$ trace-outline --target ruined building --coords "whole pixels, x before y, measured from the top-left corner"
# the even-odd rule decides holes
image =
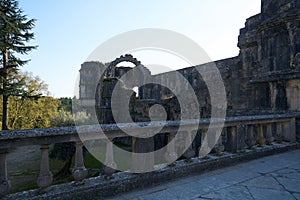
[[[221,73],[225,85],[227,97],[227,115],[247,115],[271,113],[300,111],[300,0],[262,0],[261,13],[251,17],[246,20],[245,27],[240,30],[240,34],[238,40],[238,45],[240,52],[238,56],[222,60],[215,61],[215,63]],[[116,67],[120,62],[127,61],[132,63],[136,66],[141,66],[141,63],[130,55],[126,55],[118,58],[107,67],[99,62],[87,62],[82,64],[80,72],[80,100],[81,104],[88,112],[95,109],[100,123],[114,123],[111,111],[111,104],[110,100],[115,85],[121,76],[133,69],[128,67]],[[126,85],[119,91],[120,97],[130,95],[130,113],[133,121],[147,121],[149,118],[149,108],[155,104],[160,104],[165,108],[167,115],[167,120],[180,119],[180,106],[177,99],[169,89],[158,84],[150,84],[139,87],[137,96],[130,91],[139,83],[134,83]],[[192,86],[199,101],[199,112],[202,117],[209,117],[211,108],[210,99],[206,86],[200,75],[196,71],[196,67],[203,67],[204,65],[199,66],[194,66],[178,70],[189,82]],[[183,96],[187,86],[181,84],[177,84],[176,80],[167,80],[174,71],[156,75],[151,75],[150,71],[145,67],[141,67],[134,75],[140,78],[159,81],[163,80],[171,83],[177,90],[182,91]]]

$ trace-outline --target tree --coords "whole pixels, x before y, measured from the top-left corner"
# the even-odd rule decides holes
[[[50,127],[52,122],[52,117],[58,115],[58,108],[60,104],[59,100],[49,96],[48,85],[43,82],[38,76],[33,76],[33,74],[28,72],[20,72],[17,77],[17,79],[21,79],[24,81],[24,85],[22,86],[22,90],[26,91],[32,95],[28,96],[10,96],[9,101],[8,112],[10,113],[9,118],[8,129],[23,129],[39,127],[39,128]],[[2,109],[1,104],[0,106],[0,112]]]
[[[60,99],[59,97],[60,103],[61,101],[59,108],[57,109],[62,110],[68,112],[70,112],[71,114],[72,110],[72,99],[68,97],[61,97]]]
[[[27,98],[12,96],[8,98],[10,102],[9,107],[9,114],[10,112],[8,127],[15,130],[18,129],[41,128],[51,127],[51,122],[52,116],[58,114],[57,108],[59,104],[58,100],[52,97],[47,96],[43,96],[36,99],[34,98]]]
[[[19,68],[28,62],[28,60],[23,60],[17,57],[16,54],[21,55],[27,54],[27,53],[36,48],[36,46],[28,45],[28,42],[34,38],[34,33],[30,31],[33,29],[35,23],[35,19],[28,19],[27,17],[19,7],[17,0],[0,0],[0,47],[1,55],[0,62],[2,66],[0,69],[0,93],[2,96],[2,130],[8,130],[8,104],[10,96],[29,96],[28,91],[24,91],[22,88],[24,84],[24,80],[19,80],[15,77],[19,74],[18,73]]]

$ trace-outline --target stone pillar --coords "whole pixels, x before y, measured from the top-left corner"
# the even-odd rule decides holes
[[[216,145],[214,146],[214,150],[217,156],[221,156],[222,155],[224,150],[225,150],[225,148],[223,144],[222,135],[221,135],[218,140]]]
[[[168,140],[167,151],[165,157],[166,161],[170,164],[176,161],[178,157],[178,155],[176,149],[176,142],[174,138],[175,138],[176,134],[176,132],[171,132],[173,133],[169,133],[167,134]],[[173,143],[169,143],[172,141],[173,139]]]
[[[281,143],[283,140],[283,127],[282,122],[277,122],[276,125],[276,136],[275,138],[276,142]]]
[[[266,143],[267,145],[271,145],[274,140],[274,138],[272,132],[272,125],[273,124],[270,123],[266,124]]]
[[[133,152],[132,161],[131,165],[133,166],[131,168],[134,173],[148,172],[153,171],[154,167],[154,139],[153,137],[149,138],[140,138],[132,137],[132,145]]]
[[[207,129],[201,129],[201,145],[199,151],[199,157],[202,158],[206,158],[207,156],[207,152],[210,152],[210,149],[208,149],[209,147],[208,148],[207,133]]]
[[[247,132],[246,143],[248,146],[248,148],[252,148],[256,143],[254,136],[254,125],[248,125],[247,128]]]
[[[262,124],[258,124],[258,136],[257,140],[259,147],[265,146],[264,145],[266,141],[264,137],[263,130],[263,125]]]
[[[83,150],[83,143],[81,141],[77,141],[76,144],[75,162],[75,166],[72,172],[74,179],[77,184],[79,183],[83,183],[84,177],[85,179],[88,173],[88,170],[86,169],[84,165]]]
[[[104,171],[107,176],[108,177],[112,177],[112,175],[116,170],[117,165],[116,164],[114,160],[113,146],[113,142],[112,141],[108,141],[106,144],[106,157]]]
[[[240,152],[244,152],[246,147],[246,143],[244,142],[246,142],[247,130],[247,126],[244,124],[239,124],[237,127],[237,150]]]
[[[49,156],[48,158],[49,150],[49,145],[42,145],[40,149],[41,149],[41,153],[40,168],[40,172],[37,181],[37,185],[41,188],[43,189],[51,185],[53,181],[53,177],[51,171],[50,173],[49,164]]]
[[[283,138],[285,141],[292,142],[290,143],[296,142],[296,122],[295,118],[292,118],[289,122],[283,123]]]
[[[8,180],[7,167],[7,163],[6,159],[7,151],[6,149],[0,149],[0,197],[8,193],[10,189],[10,181]]]
[[[185,148],[188,147],[186,151],[184,152],[183,157],[189,160],[189,162],[191,158],[195,156],[195,152],[192,147],[192,131],[190,130],[188,131],[186,131],[185,142]]]
[[[228,146],[228,151],[236,153],[238,149],[237,142],[237,128],[236,126],[232,126],[227,128],[227,132],[228,142],[227,140]]]

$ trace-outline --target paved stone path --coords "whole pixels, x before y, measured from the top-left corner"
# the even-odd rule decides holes
[[[296,150],[294,151],[270,156],[229,167],[177,180],[162,184],[158,186],[142,189],[119,195],[108,199],[117,200],[138,199],[142,200],[159,199],[169,200],[178,199],[184,199],[207,200],[211,199],[216,200],[270,200],[300,200],[300,150]]]

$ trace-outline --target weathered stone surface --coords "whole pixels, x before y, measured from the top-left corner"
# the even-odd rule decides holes
[[[267,175],[269,176],[260,176],[256,178],[252,179],[248,181],[243,182],[241,185],[249,187],[253,187],[264,188],[278,190],[284,190],[283,186],[278,182],[271,176]]]
[[[281,0],[275,1],[267,0],[262,2],[262,12],[246,20],[245,27],[240,30],[240,34],[238,40],[238,45],[240,52],[238,56],[231,58],[215,61],[223,79],[227,94],[228,108],[228,115],[236,115],[242,112],[250,116],[256,109],[259,113],[266,112],[279,112],[291,110],[296,111],[300,111],[300,15],[300,3],[296,0]],[[176,98],[183,97],[188,101],[190,98],[189,92],[184,84],[179,83],[176,73],[181,74],[191,85],[198,99],[200,117],[209,117],[211,114],[211,108],[210,95],[203,79],[196,69],[211,65],[210,63],[201,65],[190,67],[171,72],[161,74],[153,75],[145,68],[140,72],[134,72],[129,83],[124,85],[130,90],[139,83],[146,79],[159,83],[167,83],[171,88],[164,87],[159,84],[155,84],[139,85],[138,98],[133,98],[129,105],[125,105],[132,111],[131,116],[134,121],[149,121],[149,108],[156,103],[164,107],[167,114],[167,119],[172,120],[180,119],[181,115],[182,109]],[[98,75],[106,69],[106,77],[119,79],[125,74],[134,70],[134,68],[124,67],[116,67],[116,64],[125,61],[132,62],[136,67],[142,64],[130,55],[124,55],[110,63],[107,68],[103,65],[97,62],[90,62],[82,64],[80,72],[80,98],[84,108],[92,107],[89,102],[95,102],[95,85],[104,83],[103,78]],[[99,101],[105,102],[106,106],[98,108],[107,114],[98,116],[100,123],[110,123],[112,116],[107,109],[110,109],[110,103],[109,95],[101,94],[101,97],[97,94],[96,103],[101,98],[106,98]],[[110,92],[114,89],[114,83],[108,87]],[[176,91],[179,95],[175,96],[173,91]],[[192,113],[189,118],[195,117]]]
[[[241,184],[246,181],[261,176],[261,173],[270,173],[277,169],[283,169],[290,166],[294,168],[300,164],[298,158],[299,154],[299,150],[290,153],[280,154],[271,157],[261,158],[250,163],[243,163],[236,166],[232,166],[227,169],[222,169],[201,175],[199,172],[216,169],[222,166],[232,165],[238,161],[257,158],[263,155],[269,155],[296,147],[296,145],[289,145],[281,148],[272,147],[271,149],[266,147],[264,150],[253,150],[247,153],[241,154],[226,154],[219,157],[212,157],[205,160],[195,159],[189,163],[177,161],[175,166],[163,168],[157,171],[138,175],[125,173],[118,173],[113,175],[113,179],[107,180],[102,176],[88,179],[86,179],[84,185],[77,185],[73,182],[64,184],[51,186],[44,194],[39,194],[39,190],[33,190],[7,196],[2,198],[5,200],[43,199],[102,199],[107,196],[116,195],[129,190],[160,184],[167,181],[167,187],[162,187],[161,190],[152,190],[149,195],[154,198],[156,196],[169,198],[170,193],[176,199],[175,195],[182,196],[174,191],[178,189],[176,186],[184,188],[184,186],[191,186],[185,191],[189,191],[192,199],[211,192],[215,195],[220,193],[214,193],[214,192],[237,184]],[[170,180],[182,177],[194,175],[200,177],[180,179],[178,182],[171,183]],[[130,199],[144,195],[143,190],[139,190],[138,195],[130,195]],[[262,172],[259,170],[262,166],[269,167],[268,172]],[[288,162],[282,163],[277,160],[283,160],[288,157]],[[231,194],[235,194],[236,189],[234,187]],[[124,195],[119,195],[117,199],[121,197]],[[193,187],[189,184],[193,182]],[[129,199],[124,194],[125,199]],[[182,194],[189,194],[187,192]]]
[[[284,178],[276,178],[280,184],[282,184],[288,191],[293,192],[299,192],[300,190],[300,180],[289,178],[290,179]]]
[[[238,45],[240,52],[238,56],[214,62],[222,76],[226,90],[228,105],[228,116],[225,123],[226,130],[219,144],[225,144],[225,150],[241,153],[232,155],[225,154],[210,161],[211,157],[207,155],[207,160],[195,160],[191,159],[191,163],[177,162],[174,168],[167,168],[160,171],[138,176],[124,176],[119,179],[115,176],[110,182],[93,183],[74,189],[72,184],[67,184],[66,191],[72,193],[79,193],[83,197],[92,198],[89,190],[94,191],[103,196],[120,192],[137,187],[162,181],[196,172],[205,168],[215,168],[222,164],[227,164],[234,159],[238,161],[247,158],[253,158],[285,149],[286,141],[295,142],[295,132],[300,136],[300,37],[300,0],[263,0],[262,5],[262,12],[246,20],[245,27],[240,30]],[[180,124],[184,131],[197,131],[225,119],[209,119],[213,106],[208,89],[198,69],[208,68],[212,63],[190,67],[162,74],[154,75],[137,60],[130,55],[124,55],[110,63],[106,66],[98,62],[88,62],[83,64],[80,73],[80,103],[87,112],[92,114],[95,109],[100,125],[92,125],[76,127],[14,131],[10,132],[4,131],[0,133],[0,144],[2,149],[10,148],[19,145],[40,145],[79,140],[77,131],[84,131],[91,141],[99,131],[106,131],[110,133],[108,137],[112,138],[126,136],[121,130],[134,131],[136,125],[145,128],[137,134],[141,135],[157,128],[163,128],[161,133],[173,133],[177,131]],[[290,198],[291,194],[285,191],[272,191],[278,189],[276,184],[271,180],[273,188],[265,188],[266,184],[262,184],[260,188],[252,187],[253,183],[260,181],[245,182],[259,173],[269,173],[294,164],[297,168],[297,161],[285,157],[284,162],[271,160],[267,163],[255,163],[255,166],[243,166],[242,175],[231,172],[216,175],[215,179],[223,180],[218,191],[212,191],[208,188],[206,196],[197,196],[201,198],[230,198],[230,193],[240,200],[238,191],[244,194],[243,199],[248,198],[251,193],[254,198]],[[140,152],[146,152],[161,148],[168,141],[164,136],[145,139],[137,137],[133,145],[133,151]],[[38,181],[40,187],[47,187],[52,181],[52,176],[49,170],[48,155],[48,150],[42,154],[41,171]],[[298,191],[299,180],[278,172],[271,176],[294,193]],[[190,84],[198,100],[196,110],[188,86],[178,81],[178,74],[182,75]],[[80,181],[87,173],[81,161],[75,174],[76,180]],[[162,196],[160,192],[149,194],[147,198],[162,197],[173,198],[175,193],[164,191]],[[54,190],[41,198],[48,197],[63,198],[59,187],[53,186]],[[152,158],[145,157],[136,161],[142,163],[142,168],[148,167],[152,170]],[[117,67],[117,64],[128,61],[134,64],[135,68],[123,67]],[[194,143],[188,150],[198,150],[201,139],[198,134],[198,146]],[[154,120],[174,120],[176,121],[154,122],[148,126],[152,116]],[[230,186],[228,195],[221,191],[224,185]],[[120,119],[114,119],[112,107],[124,108],[114,110]],[[179,102],[178,98],[184,98],[186,106],[182,107]],[[118,98],[111,102],[113,92],[117,92]],[[151,114],[151,109],[156,106],[160,111]],[[245,128],[236,128],[245,125],[252,127],[250,132]],[[143,84],[145,80],[157,82],[157,84]],[[127,80],[121,78],[128,73],[133,73]],[[7,190],[6,177],[1,187]],[[187,184],[192,194],[197,189]],[[231,185],[244,182],[246,186],[231,186]],[[161,83],[168,83],[172,88],[163,87]],[[193,155],[189,151],[184,157],[189,158]],[[5,177],[6,170],[1,170],[1,177]],[[269,125],[269,129],[266,135],[264,125]],[[253,149],[245,150],[245,143]],[[180,148],[185,145],[176,144],[174,148]],[[133,92],[133,87],[138,87],[137,94]],[[128,105],[124,105],[123,99],[128,99]],[[273,138],[282,144],[272,143]],[[108,168],[107,172],[112,175],[112,169]],[[182,119],[184,112],[190,114]],[[126,123],[132,120],[137,124]],[[270,146],[265,146],[265,139]],[[119,87],[115,86],[122,81]],[[1,162],[3,167],[6,162]],[[36,191],[31,191],[37,196]],[[295,147],[297,144],[289,144]],[[256,146],[257,141],[260,147]],[[220,151],[215,147],[216,152]]]
[[[200,198],[212,199],[233,200],[241,200],[239,199],[251,200],[253,199],[247,188],[242,186],[233,186],[228,188],[213,192],[205,195],[201,195]]]
[[[295,199],[292,194],[291,194],[287,191],[278,190],[270,189],[266,189],[254,187],[250,187],[249,190],[254,199],[266,199],[283,200],[281,199],[289,200],[293,200]]]

